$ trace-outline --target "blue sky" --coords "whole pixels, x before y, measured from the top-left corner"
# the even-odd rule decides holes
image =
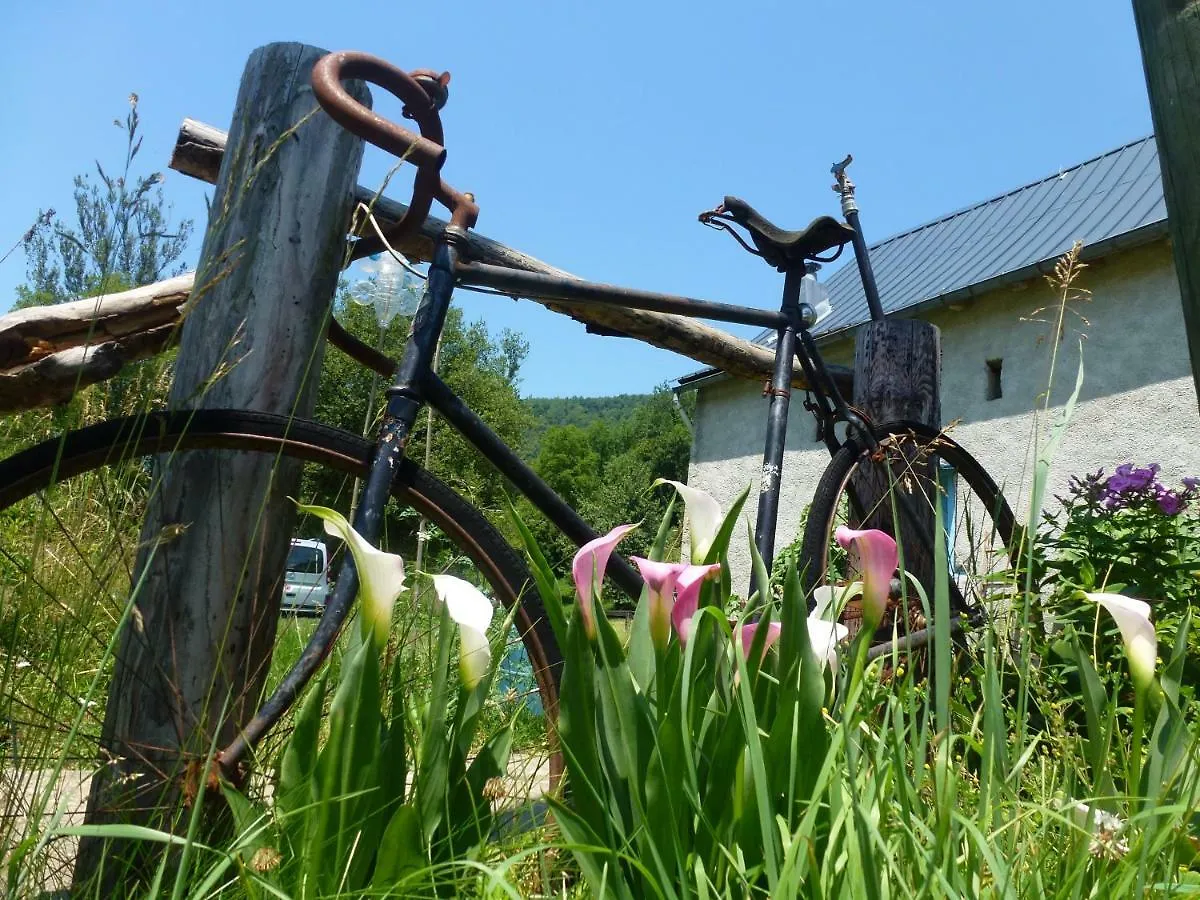
[[[426,67],[452,71],[451,101],[443,116],[448,146],[447,181],[476,194],[482,207],[478,230],[562,268],[593,279],[765,307],[777,304],[780,276],[695,219],[727,193],[740,195],[786,228],[838,210],[827,168],[851,151],[867,239],[875,240],[1067,167],[1152,130],[1129,0],[1011,0],[1003,4],[877,0],[761,2],[454,3],[211,2],[201,5],[134,1],[21,4],[6,13],[0,71],[5,139],[0,145],[0,253],[19,238],[40,208],[71,209],[71,179],[98,158],[115,166],[123,153],[122,135],[112,124],[132,90],[141,96],[144,166],[164,169],[183,116],[227,127],[244,60],[255,47],[278,39],[373,52],[405,68]],[[582,326],[530,303],[459,293],[467,315],[523,331],[533,345],[523,373],[523,392],[533,396],[638,392],[697,368],[690,360],[627,340],[586,335]],[[202,220],[208,186],[168,171],[165,189],[178,214]],[[25,272],[19,251],[0,267],[0,309],[6,308]],[[376,184],[389,167],[384,153],[369,150],[360,182]],[[398,117],[396,105],[376,93],[376,110]]]

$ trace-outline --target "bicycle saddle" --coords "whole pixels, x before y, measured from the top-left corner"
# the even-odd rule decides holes
[[[754,245],[765,260],[782,271],[831,249],[840,247],[853,239],[854,231],[852,227],[829,216],[821,216],[813,220],[806,229],[791,231],[784,230],[773,224],[742,199],[730,196],[725,196],[721,209],[749,232]]]

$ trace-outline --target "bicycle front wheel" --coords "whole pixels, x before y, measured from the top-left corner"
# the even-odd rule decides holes
[[[69,813],[75,813],[88,791],[82,785],[104,751],[99,742],[114,656],[124,645],[113,637],[135,586],[141,524],[163,472],[195,451],[242,451],[302,468],[300,498],[349,512],[354,480],[366,476],[374,446],[363,438],[311,422],[246,411],[208,410],[153,413],[100,423],[34,446],[0,462],[0,640],[0,790],[0,846],[14,847],[41,824],[30,813],[56,779],[50,814],[64,795]],[[515,722],[514,760],[506,790],[512,802],[540,795],[563,772],[553,727],[562,662],[558,647],[524,561],[477,509],[417,464],[406,460],[396,473],[380,545],[413,563],[418,519],[426,521],[425,571],[451,573],[476,583],[516,616],[492,699],[496,726]],[[399,655],[409,688],[419,699],[422,673],[427,677],[438,617],[428,602],[397,603],[397,624],[389,653]],[[268,694],[301,651],[315,622],[290,616],[269,626],[275,631],[274,658],[264,684]],[[301,517],[293,535],[327,542],[335,573],[343,545],[325,536],[316,517]],[[287,583],[322,574],[302,567]],[[285,590],[282,571],[277,595],[259,600],[277,604]],[[408,585],[420,588],[429,582],[411,576]],[[269,757],[273,735],[260,750]],[[197,484],[196,490],[215,491],[220,487]],[[70,847],[60,862],[69,866]]]
[[[1018,529],[1009,505],[991,477],[973,457],[947,435],[918,423],[902,422],[881,426],[874,431],[879,448],[870,452],[849,439],[834,456],[818,484],[805,527],[800,562],[807,591],[829,585],[840,598],[839,589],[857,579],[853,563],[834,537],[839,526],[879,528],[894,537],[903,548],[908,570],[916,576],[932,605],[934,565],[947,569],[953,611],[973,617],[1001,612],[1007,599],[1018,548],[1013,545]],[[889,639],[895,627],[901,634],[927,628],[926,615],[915,590],[902,592],[908,598],[906,611],[896,589],[876,639]],[[853,597],[849,599],[840,616],[853,635],[861,624],[861,605]],[[934,524],[936,504],[940,506],[945,539],[944,558],[935,558]]]

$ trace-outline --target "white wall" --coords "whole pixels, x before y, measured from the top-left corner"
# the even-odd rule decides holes
[[[1093,262],[1076,284],[1093,292],[1090,300],[1070,303],[1058,352],[1053,398],[1056,405],[1064,402],[1073,387],[1079,363],[1079,339],[1083,337],[1084,382],[1079,402],[1057,458],[1047,496],[1064,491],[1068,477],[1128,462],[1160,462],[1165,480],[1200,473],[1200,415],[1188,358],[1179,292],[1168,244],[1161,242]],[[1042,434],[1061,408],[1052,406],[1049,419],[1033,414],[1044,402],[1058,313],[1054,291],[1041,280],[987,294],[955,310],[941,308],[928,318],[941,329],[943,357],[942,414],[955,439],[979,459],[1003,488],[1020,519],[1026,520],[1034,429],[1040,419]],[[757,492],[765,435],[766,401],[759,386],[726,378],[699,389],[689,482],[713,494],[724,506],[750,483]],[[791,403],[776,548],[789,543],[829,455],[814,439],[814,425],[797,392]],[[987,401],[987,359],[1002,358],[1002,398]],[[736,584],[749,577],[749,551],[736,538],[731,552]],[[822,349],[829,362],[851,363],[853,346],[848,341]],[[746,507],[752,522],[756,497],[753,491]]]

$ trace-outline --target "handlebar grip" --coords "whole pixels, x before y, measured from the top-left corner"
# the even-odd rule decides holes
[[[382,59],[357,51],[341,51],[328,54],[317,62],[312,71],[311,82],[318,101],[331,118],[356,135],[397,156],[413,163],[423,170],[439,171],[447,157],[435,104],[414,77]],[[354,99],[342,86],[342,79],[361,79],[384,89],[398,98],[421,127],[420,135],[382,117]]]

